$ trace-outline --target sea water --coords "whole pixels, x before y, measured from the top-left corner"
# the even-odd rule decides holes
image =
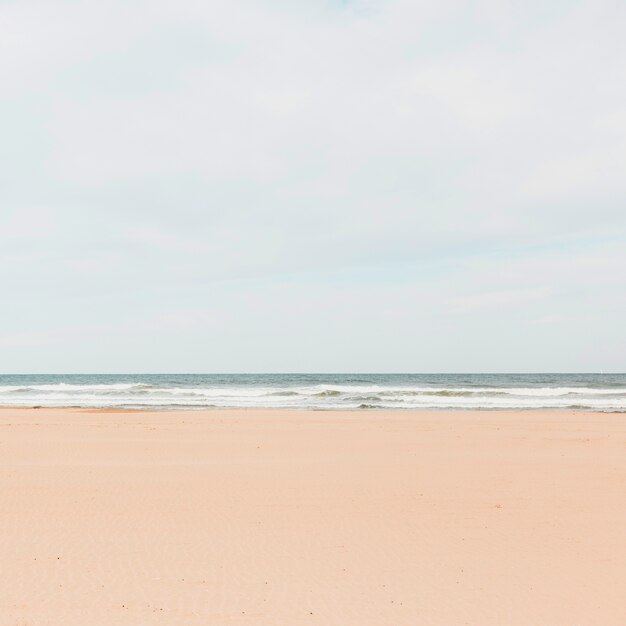
[[[326,409],[556,409],[614,411],[626,411],[626,374],[131,374],[95,375],[0,375],[0,406],[65,406],[169,409],[184,408],[252,407]]]

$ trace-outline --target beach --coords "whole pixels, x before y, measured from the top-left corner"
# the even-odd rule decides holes
[[[2,408],[0,412],[0,626],[94,626],[319,625],[330,626],[581,625],[618,626],[626,623],[626,421],[624,414],[563,411],[334,411],[247,409],[179,411]]]

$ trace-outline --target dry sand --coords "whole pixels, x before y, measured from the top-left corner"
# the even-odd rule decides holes
[[[322,625],[326,626],[583,625],[626,625],[626,415],[532,412],[313,412],[291,411],[112,412],[71,409],[0,409],[0,622],[1,626],[105,626]]]

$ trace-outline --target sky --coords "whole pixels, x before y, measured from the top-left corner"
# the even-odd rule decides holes
[[[80,0],[0,0],[0,373],[217,372],[626,372],[626,2],[617,1],[395,0]]]

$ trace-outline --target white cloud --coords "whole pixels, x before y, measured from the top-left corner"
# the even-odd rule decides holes
[[[5,329],[28,333],[71,328],[87,316],[95,335],[126,335],[125,320],[186,319],[159,327],[167,337],[162,369],[181,334],[202,334],[206,315],[234,341],[237,328],[261,351],[269,349],[268,332],[286,335],[276,340],[287,352],[309,327],[311,338],[300,347],[315,352],[328,326],[336,330],[325,367],[320,353],[311,363],[330,369],[370,334],[386,334],[392,321],[407,336],[422,324],[452,335],[486,334],[504,318],[518,325],[526,319],[544,320],[533,329],[582,328],[592,309],[612,318],[624,304],[621,242],[625,234],[626,94],[622,73],[624,6],[620,2],[482,3],[395,0],[344,3],[312,0],[296,4],[276,0],[89,2],[23,0],[0,3],[0,55],[12,61],[0,66],[0,162],[0,278],[12,301],[2,314]],[[407,356],[394,360],[381,343],[374,352],[390,369],[419,367]],[[542,335],[546,347],[536,355],[539,364],[570,352]],[[519,369],[512,356],[492,353],[493,368]],[[467,357],[460,346],[444,351],[452,369]],[[242,370],[257,358],[241,347],[233,350]],[[93,363],[115,363],[112,340]],[[439,359],[438,347],[426,340],[425,355]],[[359,284],[333,282],[343,271]],[[588,349],[582,345],[577,360],[582,368]],[[526,349],[521,332],[510,339]],[[360,369],[357,357],[344,367]]]

